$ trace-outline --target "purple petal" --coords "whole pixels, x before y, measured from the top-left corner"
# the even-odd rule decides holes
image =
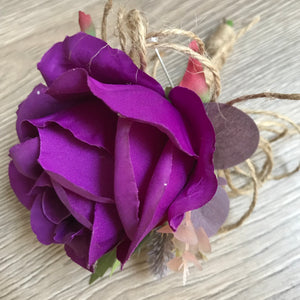
[[[45,127],[51,123],[55,123],[59,125],[63,128],[69,130],[77,139],[90,145],[99,147],[105,149],[111,153],[113,153],[117,118],[115,114],[102,102],[94,99],[95,100],[89,100],[80,103],[67,110],[62,111],[39,119],[32,120],[29,122],[38,127]]]
[[[35,87],[29,96],[19,106],[17,113],[17,118],[16,127],[18,136],[21,142],[22,142],[31,137],[37,136],[37,130],[30,124],[24,121],[32,119],[40,118],[66,108],[73,104],[73,102],[61,102],[46,94],[47,89],[44,85],[40,84]]]
[[[49,85],[62,74],[72,68],[85,68],[92,77],[99,81],[115,84],[138,84],[152,89],[164,96],[164,91],[158,82],[139,69],[125,53],[117,49],[113,49],[100,39],[91,36],[81,32],[70,37],[66,37],[64,41],[53,46],[43,57],[41,61],[38,65],[38,69],[40,70],[48,85]]]
[[[134,251],[131,251],[130,246],[132,245],[132,241],[128,238],[125,238],[117,247],[117,259],[122,263],[122,267],[123,267],[125,263],[128,259],[129,255],[130,257],[129,250],[131,254]]]
[[[84,228],[82,228],[71,236],[69,241],[66,242],[65,246],[65,250],[68,256],[75,262],[81,266],[91,271],[93,271],[93,267],[88,264],[88,259],[90,243],[91,235],[91,231]]]
[[[17,170],[23,175],[32,179],[36,179],[41,174],[42,170],[40,166],[37,161],[39,154],[39,139],[37,136],[36,138],[30,139],[20,144],[13,146],[10,150],[10,156],[12,159]]]
[[[183,120],[180,114],[166,99],[156,92],[142,86],[130,85],[103,84],[90,77],[88,79],[88,84],[93,94],[100,99],[114,111],[124,117],[136,120],[143,123],[151,124],[167,135],[178,148],[192,156],[196,155],[190,143],[188,133]]]
[[[216,193],[212,199],[206,204],[198,209],[193,211],[191,216],[194,227],[197,228],[203,227],[208,236],[212,236],[216,234],[225,221],[228,215],[229,211],[229,204],[230,202],[227,194],[225,190],[219,185]]]
[[[33,231],[36,235],[38,240],[42,243],[46,245],[50,244],[54,242],[53,238],[56,225],[50,221],[48,219],[44,214],[42,208],[42,194],[38,194],[40,195],[37,195],[31,209],[31,226]]]
[[[63,42],[59,42],[59,43],[54,44],[43,56],[41,61],[37,66],[45,80],[47,84],[48,85],[49,85],[58,77],[69,69],[72,68],[71,62],[68,60],[64,51]]]
[[[176,197],[184,187],[188,180],[190,175],[194,168],[196,160],[188,156],[180,151],[176,148],[172,146],[172,160],[171,171],[170,176],[168,182],[164,181],[160,176],[160,169],[157,167],[150,183],[147,193],[148,198],[146,198],[147,208],[145,204],[145,208],[142,217],[143,219],[141,223],[145,221],[148,225],[147,231],[153,229],[160,221],[161,223],[163,216],[166,220],[167,216],[166,213]],[[152,208],[153,204],[152,204],[156,196],[156,195],[151,194],[158,188],[162,189],[162,185],[164,185],[165,190],[156,207],[156,209]],[[152,214],[152,220],[149,218]],[[167,168],[166,164],[164,167]]]
[[[81,228],[82,230],[82,225],[76,221],[73,217],[74,216],[69,216],[68,218],[64,220],[56,226],[54,240],[58,243],[65,243],[69,241],[74,233],[78,232]]]
[[[38,128],[39,132],[41,144],[39,162],[45,171],[57,182],[68,189],[85,197],[100,201],[110,202],[113,195],[113,161],[110,155],[100,149],[86,144],[76,139],[70,132],[63,129],[58,126],[50,125],[45,128]]]
[[[217,180],[214,173],[214,167],[212,162],[215,140],[215,136],[213,127],[207,116],[200,98],[192,91],[182,87],[176,87],[170,91],[169,96],[173,104],[181,113],[188,128],[194,149],[197,149],[197,154],[199,155],[195,169],[187,184],[170,207],[168,213],[169,223],[173,230],[177,228],[181,222],[185,212],[199,208],[211,200],[217,189]]]
[[[180,151],[169,142],[166,146],[157,164],[149,185],[147,192],[140,223],[137,228],[135,237],[130,244],[126,243],[122,245],[121,247],[124,251],[123,255],[119,249],[118,251],[118,257],[121,261],[124,264],[131,255],[137,246],[148,233],[162,221],[167,219],[167,211],[170,205],[177,195],[182,189],[186,183],[188,177],[193,167],[195,160]],[[125,244],[128,246],[126,250]]]
[[[66,38],[64,42],[64,50],[70,61],[75,67],[82,67],[86,69],[92,77],[101,82],[115,84],[138,84],[150,88],[163,96],[164,92],[160,84],[154,79],[139,69],[137,67],[126,53],[118,49],[113,49],[102,40],[83,33],[80,33]]]
[[[59,198],[75,219],[84,226],[89,229],[93,229],[92,228],[94,209],[94,202],[81,197],[81,196],[61,187],[58,183],[53,180],[52,182],[55,190]]]
[[[143,233],[147,228],[147,227],[151,222],[155,213],[162,213],[162,217],[165,213],[165,208],[158,212],[158,206],[160,202],[167,190],[174,187],[173,182],[170,182],[173,168],[174,160],[174,156],[175,148],[170,141],[165,145],[165,146],[161,156],[156,166],[149,184],[147,191],[144,205],[142,215],[142,219],[139,227],[142,229],[140,229]],[[176,185],[175,188],[177,192],[183,187]],[[175,198],[168,198],[170,203]],[[186,182],[186,176],[184,180]]]
[[[149,125],[136,122],[132,124],[129,135],[130,151],[130,155],[134,172],[134,174],[138,190],[139,197],[141,201],[141,210],[144,201],[147,188],[155,167],[166,143],[167,137],[156,128]]]
[[[208,115],[214,127],[216,134],[216,150],[214,154],[214,161],[215,169],[225,169],[243,162],[253,154],[257,148],[259,140],[259,131],[255,123],[252,118],[240,110],[227,104],[215,103],[207,103],[205,106]]]
[[[62,223],[61,222],[70,215],[70,213],[68,210],[60,200],[57,196],[53,189],[46,189],[44,193],[42,199],[42,207],[44,215],[53,223],[56,224]]]
[[[19,200],[26,208],[30,210],[32,206],[34,199],[34,198],[30,193],[31,190],[33,185],[34,185],[34,181],[29,178],[24,176],[20,173],[19,172],[12,161],[11,161],[9,165],[9,177],[11,186],[14,192]]]
[[[129,133],[133,122],[127,119],[119,118],[117,128],[115,150],[115,174],[114,178],[115,202],[126,233],[129,238],[134,236],[139,219],[138,212],[139,214],[139,200],[137,187],[130,155],[129,137]]]
[[[35,182],[30,191],[29,194],[31,194],[35,196],[40,193],[44,191],[46,186],[47,187],[52,188],[52,185],[51,180],[48,174],[44,171],[42,173]]]
[[[80,68],[73,68],[68,70],[63,73],[52,82],[47,92],[50,95],[62,101],[71,100],[75,98],[80,100],[83,96],[87,97],[90,93],[87,83],[87,70]]]
[[[98,203],[95,206],[95,212],[93,228],[90,247],[89,254],[89,265],[93,265],[100,257],[109,251],[116,246],[116,245],[121,239],[123,235],[123,229],[115,205],[102,204]]]

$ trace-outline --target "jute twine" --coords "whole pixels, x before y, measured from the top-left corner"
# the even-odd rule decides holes
[[[249,24],[236,33],[228,24],[221,24],[207,42],[207,51],[204,43],[195,33],[181,29],[165,29],[160,31],[148,32],[148,23],[144,15],[139,11],[135,9],[128,11],[122,8],[118,10],[116,29],[120,44],[121,49],[129,55],[138,67],[144,71],[148,71],[148,64],[152,65],[152,72],[149,74],[155,77],[159,62],[158,57],[154,54],[148,58],[148,50],[155,49],[161,50],[161,55],[164,55],[165,51],[172,50],[179,52],[196,59],[201,62],[204,70],[207,83],[211,91],[211,101],[216,102],[221,91],[221,85],[219,72],[233,48],[234,43],[244,34],[249,30],[259,21],[259,17],[255,17]],[[272,175],[274,164],[272,147],[274,143],[284,138],[289,137],[295,134],[300,134],[300,126],[284,116],[270,111],[244,111],[249,114],[260,115],[271,118],[271,120],[265,119],[257,124],[261,134],[264,131],[273,133],[274,137],[267,139],[261,136],[259,141],[258,150],[264,155],[264,161],[260,169],[253,157],[248,159],[242,164],[229,169],[221,170],[217,171],[218,175],[226,178],[229,190],[228,193],[229,197],[234,197],[242,195],[251,194],[252,198],[249,208],[244,213],[236,222],[223,226],[218,233],[222,233],[230,231],[240,226],[250,216],[254,209],[257,201],[258,190],[266,181],[271,179],[278,180],[289,176],[300,170],[300,163],[294,170],[275,176]],[[287,94],[265,92],[238,97],[226,103],[232,105],[252,99],[263,98],[273,99],[300,100],[300,94]],[[186,46],[169,41],[175,36],[184,36],[196,41],[198,45],[199,51],[195,51]],[[112,7],[112,0],[108,0],[105,6],[102,21],[102,39],[107,40],[107,18]],[[245,180],[244,185],[237,187],[233,178],[237,175]]]

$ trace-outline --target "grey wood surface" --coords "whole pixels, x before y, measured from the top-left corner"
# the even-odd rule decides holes
[[[17,106],[42,78],[36,69],[36,64],[44,53],[52,44],[77,31],[77,13],[79,9],[92,14],[98,29],[104,1],[38,0],[0,0],[0,123],[0,194],[0,299],[180,299],[300,299],[300,218],[299,173],[280,181],[270,181],[260,190],[258,203],[253,214],[242,227],[229,233],[211,238],[213,251],[203,265],[203,272],[192,268],[186,287],[182,287],[181,275],[174,273],[159,281],[150,276],[144,257],[131,261],[122,272],[117,272],[112,278],[108,276],[92,285],[88,285],[89,272],[82,269],[67,258],[61,245],[44,246],[39,243],[31,230],[29,213],[17,200],[10,187],[7,174],[8,159],[8,149],[17,142],[15,123]],[[296,0],[228,0],[186,1],[170,0],[158,1],[114,1],[114,14],[120,4],[128,8],[137,8],[144,11],[153,30],[176,27],[194,31],[202,38],[207,37],[224,17],[233,19],[237,28],[241,27],[257,14],[261,15],[261,22],[235,45],[234,51],[222,71],[222,88],[221,101],[227,101],[237,96],[264,91],[291,93],[300,91],[300,59],[300,2]],[[294,168],[299,161],[299,136],[291,140],[286,140],[274,147],[277,173]],[[270,101],[254,100],[243,106],[249,109],[271,110],[285,115],[299,123],[300,111],[299,104],[283,101]],[[182,56],[172,53],[165,60],[174,81],[178,81],[183,73],[186,61]],[[236,219],[249,205],[249,197],[240,197],[231,201],[230,221]],[[159,73],[158,79],[165,85],[164,74]]]

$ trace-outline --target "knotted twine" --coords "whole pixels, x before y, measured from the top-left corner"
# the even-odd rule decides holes
[[[259,17],[255,17],[249,24],[236,33],[228,24],[221,24],[207,42],[207,51],[204,43],[195,33],[181,29],[166,29],[159,31],[148,33],[148,23],[144,15],[138,9],[133,9],[127,12],[122,8],[118,10],[116,29],[121,49],[128,54],[137,66],[142,70],[147,72],[148,64],[152,64],[152,73],[149,74],[155,78],[159,62],[157,55],[153,54],[148,60],[148,49],[157,49],[162,50],[161,55],[167,50],[173,50],[184,54],[199,61],[202,65],[205,74],[206,82],[211,92],[211,101],[216,103],[221,91],[221,84],[219,72],[226,61],[233,48],[234,43],[244,34],[249,30],[259,21]],[[300,126],[288,118],[279,114],[269,111],[262,111],[253,110],[251,111],[244,111],[249,114],[268,116],[273,120],[270,121],[266,119],[257,124],[260,132],[265,131],[275,134],[272,138],[266,139],[260,135],[258,149],[264,156],[264,161],[260,169],[254,160],[253,156],[240,165],[227,169],[217,171],[218,176],[225,177],[229,188],[228,197],[234,197],[248,194],[252,194],[252,199],[249,207],[239,219],[233,223],[224,226],[220,228],[219,233],[228,232],[242,225],[245,220],[250,216],[254,209],[257,201],[258,190],[266,181],[271,179],[278,180],[289,176],[300,170],[300,164],[292,171],[283,173],[277,176],[272,175],[274,165],[272,145],[277,141],[295,134],[300,134]],[[232,105],[252,99],[263,98],[286,100],[300,100],[300,94],[287,94],[265,92],[238,97],[226,103]],[[183,36],[196,41],[198,45],[198,52],[197,52],[186,46],[176,43],[170,41],[173,36]],[[107,18],[112,7],[112,0],[108,0],[104,8],[101,31],[103,40],[107,41]],[[245,183],[241,186],[236,186],[233,179],[235,175],[245,178]]]

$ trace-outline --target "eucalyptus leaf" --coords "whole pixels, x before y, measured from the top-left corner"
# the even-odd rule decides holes
[[[216,136],[216,149],[213,157],[215,169],[226,169],[236,165],[246,160],[254,153],[257,148],[259,140],[259,131],[255,123],[251,117],[242,111],[228,104],[214,103],[210,102],[205,104],[205,108],[209,118],[214,128]]]
[[[229,211],[229,205],[230,201],[226,192],[221,185],[219,185],[215,195],[208,203],[201,207],[197,209],[192,211],[191,215],[192,223],[196,229],[203,227],[206,233],[209,237],[215,235],[218,231],[225,221],[228,215]]]

